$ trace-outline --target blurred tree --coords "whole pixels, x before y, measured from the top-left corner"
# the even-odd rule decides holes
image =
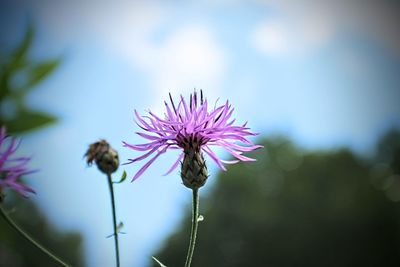
[[[32,61],[29,57],[29,52],[34,36],[33,27],[28,27],[24,39],[16,50],[7,55],[4,51],[0,51],[0,125],[6,125],[8,131],[14,135],[40,128],[56,121],[55,117],[46,113],[32,110],[26,106],[24,102],[26,95],[53,72],[60,63],[60,58],[37,62]],[[30,199],[24,199],[11,193],[6,196],[5,205],[6,209],[12,211],[11,217],[28,233],[40,243],[69,263],[75,266],[83,266],[82,243],[82,238],[80,234],[75,232],[62,232],[54,228],[48,221],[45,216]],[[0,217],[0,267],[31,267],[58,266],[55,262],[23,238]]]
[[[250,156],[259,159],[255,163],[238,164],[230,167],[228,172],[219,173],[215,185],[207,195],[202,197],[200,212],[206,218],[199,226],[198,241],[194,255],[193,266],[230,266],[266,266],[270,267],[323,266],[400,266],[400,205],[394,201],[400,201],[400,189],[388,196],[375,188],[382,189],[381,179],[393,176],[393,171],[377,170],[376,166],[382,157],[391,164],[391,170],[397,170],[400,166],[398,154],[394,153],[394,144],[400,145],[400,132],[392,132],[380,141],[375,162],[367,162],[346,149],[328,152],[301,150],[284,138],[270,138],[262,143],[266,148],[255,152]],[[160,251],[154,254],[159,260],[168,266],[182,266],[187,247],[190,225],[190,210],[188,206],[182,226],[165,243]],[[389,188],[387,181],[383,188]],[[394,186],[393,178],[390,185]]]
[[[0,59],[0,125],[6,125],[9,133],[19,133],[28,131],[56,121],[55,117],[44,112],[32,110],[27,106],[24,101],[27,94],[33,90],[39,84],[49,76],[57,67],[60,63],[60,59],[52,59],[38,62],[34,61],[29,58],[29,52],[34,36],[33,28],[29,26],[21,44],[13,51],[8,55],[2,53]]]
[[[393,129],[385,135],[377,145],[376,150],[375,162],[371,170],[371,180],[374,186],[378,189],[382,190],[389,199],[393,201],[400,201],[400,132]]]

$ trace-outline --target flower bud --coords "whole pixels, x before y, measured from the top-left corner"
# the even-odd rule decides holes
[[[185,151],[184,158],[181,167],[181,177],[184,185],[189,188],[194,189],[198,189],[204,185],[208,177],[208,172],[206,164],[204,158],[203,154],[199,151],[193,150]]]
[[[110,174],[114,172],[118,169],[119,163],[119,159],[117,151],[112,148],[107,142],[106,140],[101,140],[90,145],[88,150],[85,154],[87,161],[88,166],[92,164],[94,160],[97,166],[100,171],[106,174]]]

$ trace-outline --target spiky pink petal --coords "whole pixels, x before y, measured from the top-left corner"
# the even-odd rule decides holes
[[[169,94],[170,103],[164,102],[166,111],[164,119],[149,111],[147,116],[141,116],[135,109],[135,123],[145,132],[137,132],[136,134],[149,141],[148,143],[135,145],[123,142],[124,146],[134,150],[144,152],[144,154],[133,159],[129,159],[127,164],[143,160],[155,153],[156,153],[135,175],[133,180],[139,178],[156,159],[162,154],[171,149],[181,149],[186,152],[189,149],[194,149],[205,152],[217,165],[221,170],[226,170],[224,164],[234,164],[240,161],[252,161],[256,160],[242,155],[243,152],[248,152],[263,147],[252,143],[247,137],[258,135],[250,131],[247,126],[247,122],[242,125],[234,125],[236,120],[231,118],[234,110],[228,100],[222,105],[209,110],[207,99],[204,100],[202,90],[199,98],[196,92],[191,95],[188,103],[181,95],[177,106]],[[210,146],[220,146],[237,159],[227,161],[220,159],[212,150]],[[167,172],[166,175],[176,169],[185,154],[182,153]]]
[[[9,188],[14,190],[24,197],[28,197],[28,193],[35,193],[35,191],[30,187],[20,182],[20,177],[37,171],[34,170],[29,170],[27,167],[27,163],[32,159],[29,157],[12,157],[18,148],[20,143],[16,139],[11,137],[7,135],[5,127],[1,127],[0,132],[0,193],[2,188]]]

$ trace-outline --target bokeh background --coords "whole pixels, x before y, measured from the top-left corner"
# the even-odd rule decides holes
[[[90,143],[104,137],[118,150],[122,162],[139,154],[122,147],[122,142],[139,143],[144,141],[134,134],[138,129],[133,120],[134,108],[143,114],[147,109],[160,113],[170,91],[176,98],[202,88],[210,102],[230,100],[235,107],[235,116],[261,135],[253,140],[266,146],[255,153],[256,163],[238,164],[221,173],[210,163],[211,178],[201,192],[201,212],[205,218],[199,229],[199,238],[194,257],[194,266],[400,266],[400,50],[400,5],[395,1],[312,1],[123,1],[17,1],[0,1],[1,123],[23,140],[19,153],[34,156],[30,166],[41,170],[25,179],[38,193],[27,200],[9,194],[5,203],[13,216],[36,237],[76,266],[105,267],[114,265],[113,239],[105,237],[112,233],[111,209],[106,179],[95,167],[87,168],[83,156]],[[168,266],[183,266],[189,234],[191,192],[181,184],[178,171],[166,177],[162,176],[177,156],[173,152],[164,156],[137,181],[116,185],[117,216],[124,224],[120,241],[122,266],[154,266],[150,256],[155,256]],[[6,225],[0,225],[0,266],[54,266],[52,262],[14,235]],[[129,179],[141,167],[141,163],[119,167],[115,180],[126,170]],[[224,151],[217,151],[222,158],[229,157]]]

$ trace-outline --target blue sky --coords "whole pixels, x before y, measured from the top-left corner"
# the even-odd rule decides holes
[[[370,153],[377,138],[391,127],[400,127],[400,37],[398,31],[397,7],[374,0],[359,6],[356,1],[302,1],[223,1],[215,4],[210,1],[183,3],[179,1],[157,2],[66,1],[56,3],[52,1],[20,1],[0,4],[0,18],[3,34],[0,38],[0,45],[6,49],[13,46],[21,39],[28,21],[33,21],[37,33],[31,57],[41,59],[62,56],[63,63],[56,73],[29,95],[28,103],[33,107],[53,113],[60,118],[60,122],[48,128],[25,135],[23,139],[22,152],[35,155],[31,166],[40,168],[41,172],[31,176],[28,181],[37,188],[38,194],[32,198],[46,211],[51,221],[61,228],[81,231],[85,239],[85,252],[88,266],[110,266],[114,263],[113,241],[105,238],[112,231],[108,190],[105,178],[94,168],[87,168],[82,157],[89,144],[104,137],[119,151],[122,162],[138,154],[122,147],[121,140],[139,144],[142,140],[133,133],[139,129],[133,122],[134,108],[141,113],[149,109],[160,113],[168,93],[188,95],[194,88],[203,89],[210,101],[229,99],[235,107],[235,114],[239,122],[249,121],[250,127],[265,136],[276,133],[287,134],[305,148],[330,148],[348,146],[365,155]],[[182,186],[177,172],[165,177],[161,176],[177,156],[172,152],[161,159],[136,182],[119,185],[116,189],[119,220],[124,222],[126,235],[121,237],[122,266],[145,266],[163,239],[179,225],[183,208],[190,204],[191,192]],[[124,168],[130,177],[140,168],[139,164],[120,167],[118,177]],[[212,185],[212,178],[202,192],[207,192]],[[212,176],[218,171],[212,166]],[[221,157],[228,156],[220,150]]]

